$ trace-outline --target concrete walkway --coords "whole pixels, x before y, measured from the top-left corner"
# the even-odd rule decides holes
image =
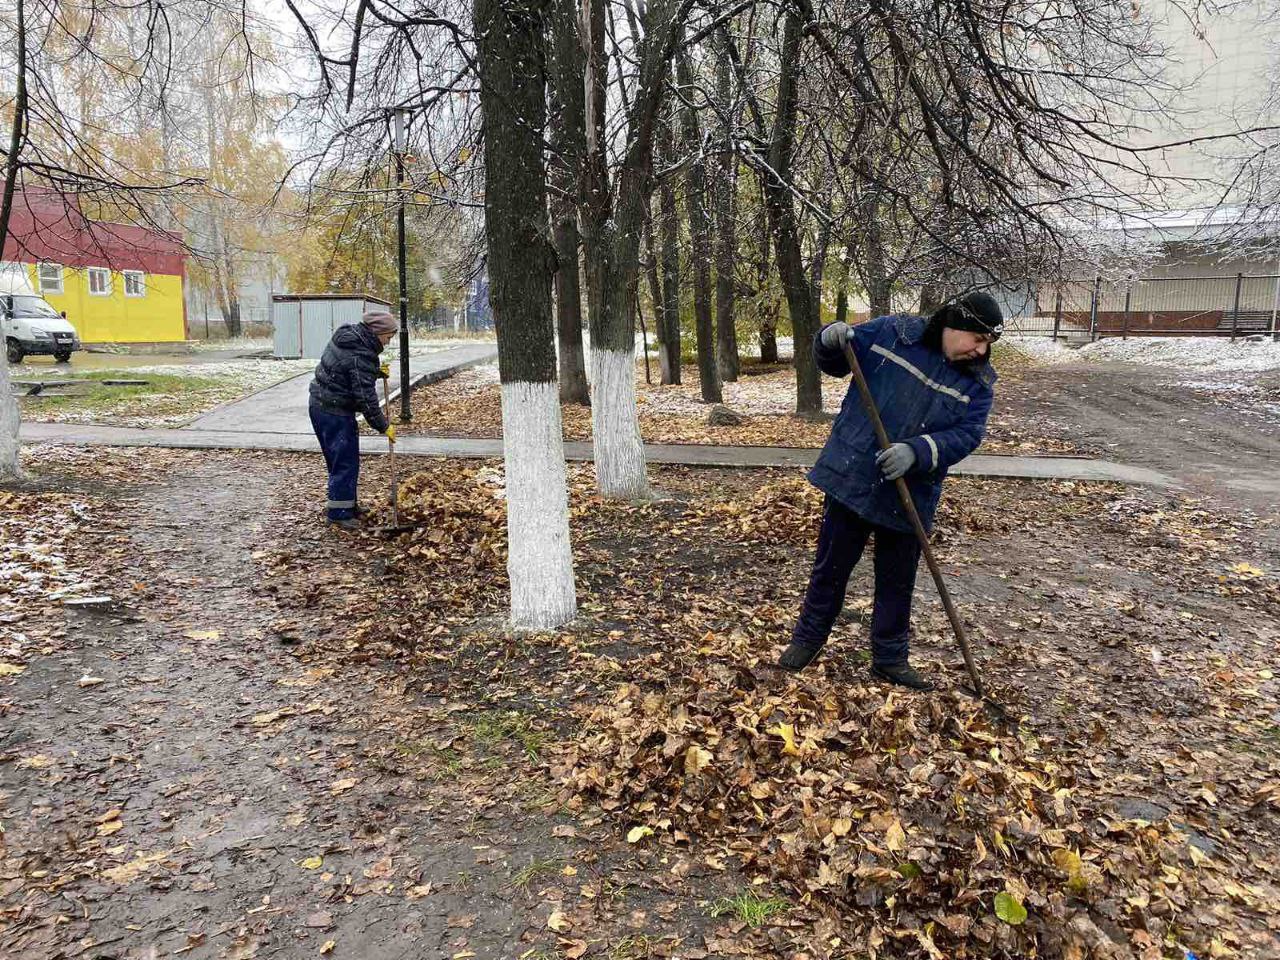
[[[310,437],[312,430],[308,416],[309,388],[313,374],[305,373],[262,390],[240,400],[219,406],[186,425],[183,430],[205,432],[235,432],[251,431],[256,434],[304,434]],[[497,355],[496,346],[488,343],[476,344],[410,357],[411,385],[428,384],[448,377],[466,368],[492,361]],[[393,400],[399,395],[397,367],[393,372],[391,395]]]
[[[318,452],[319,447],[308,426],[306,433],[291,431],[188,429],[141,429],[89,425],[28,423],[22,426],[23,441],[83,446],[129,446],[195,449],[234,449]],[[1149,485],[1162,488],[1175,486],[1174,479],[1152,470],[1105,461],[1066,457],[1036,457],[973,455],[953,468],[953,473],[979,477],[1102,481]],[[648,444],[645,449],[649,463],[727,467],[807,467],[815,461],[819,450],[773,447]],[[397,442],[397,452],[403,455],[475,458],[501,458],[502,440],[406,436]],[[564,444],[566,457],[574,461],[591,461],[592,451],[590,443],[572,442]],[[386,454],[388,442],[380,436],[361,436],[362,454]]]

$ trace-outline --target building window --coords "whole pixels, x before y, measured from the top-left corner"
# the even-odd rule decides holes
[[[122,272],[124,280],[124,291],[126,297],[144,297],[146,293],[145,275],[143,271],[126,270]]]
[[[63,278],[63,266],[55,263],[42,263],[38,265],[39,291],[43,294],[55,294],[60,295],[64,293]]]
[[[109,268],[95,267],[89,267],[88,274],[89,291],[91,295],[108,296],[112,293],[111,274]]]

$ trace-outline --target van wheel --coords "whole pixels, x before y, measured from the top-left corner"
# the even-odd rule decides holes
[[[7,361],[12,364],[17,364],[21,363],[25,355],[25,351],[19,341],[13,338],[8,338],[6,342]]]
[[[55,361],[59,363],[69,363],[73,354],[69,351],[66,352],[59,352],[55,354]]]

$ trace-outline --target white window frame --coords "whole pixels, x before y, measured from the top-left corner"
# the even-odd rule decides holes
[[[37,275],[40,292],[42,294],[63,295],[65,276],[63,264],[48,262],[42,262],[37,265]],[[56,283],[46,278],[45,271],[48,267],[56,270]]]
[[[104,267],[91,267],[87,268],[86,274],[89,294],[92,296],[101,296],[108,297],[112,295],[112,281],[110,268]],[[94,290],[94,283],[93,279],[96,272],[105,275],[105,289],[97,291]]]
[[[144,271],[138,270],[122,270],[124,293],[126,297],[135,298],[142,298],[146,296],[146,275]],[[138,287],[137,292],[130,292],[130,279],[136,279]]]

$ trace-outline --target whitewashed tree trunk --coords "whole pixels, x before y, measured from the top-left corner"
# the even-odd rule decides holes
[[[14,479],[20,475],[19,459],[20,443],[19,439],[20,419],[18,403],[12,391],[10,374],[7,361],[0,356],[0,479]]]
[[[508,567],[511,584],[511,622],[516,628],[532,630],[551,629],[573,619],[576,613],[576,595],[568,522],[567,473],[563,451],[561,411],[556,383],[513,382],[502,385],[503,440],[506,469],[509,550]]]
[[[634,345],[631,350],[598,349],[593,344],[590,352],[592,404],[593,449],[598,489],[604,497],[620,499],[638,499],[648,495],[644,448],[637,418]]]
[[[539,18],[530,16],[524,0],[475,0],[475,19],[479,35],[481,96],[485,158],[485,229],[489,255],[490,295],[498,340],[507,492],[508,566],[511,588],[511,626],[520,630],[549,630],[570,620],[576,615],[576,594],[569,532],[567,482],[557,381],[551,289],[555,263],[548,224],[546,170],[542,158],[546,79]]]

